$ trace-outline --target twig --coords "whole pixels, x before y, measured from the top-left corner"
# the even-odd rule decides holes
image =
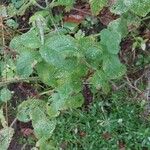
[[[48,7],[48,3],[49,5],[48,0],[45,0],[46,6],[47,7]]]
[[[21,150],[25,150],[25,148],[27,144],[24,144],[21,149]]]
[[[137,88],[138,87],[133,86],[131,82],[127,76],[126,75],[127,82],[126,83],[135,90],[140,94],[143,92]]]
[[[41,9],[46,9],[46,8],[42,6],[35,1],[34,2],[33,4]]]
[[[144,73],[134,82],[134,86],[137,87],[137,85],[138,81],[142,79],[145,75],[145,73]]]
[[[10,127],[13,127],[17,120],[17,118],[15,118],[11,124]]]
[[[148,81],[147,90],[147,94],[146,94],[148,102],[150,103],[150,68],[147,73],[147,83]]]
[[[115,90],[119,90],[124,87],[127,83],[124,83],[119,86],[118,86],[112,81],[110,81],[110,82],[114,88]]]
[[[82,10],[74,7],[73,10],[75,10],[79,12],[81,12],[88,15],[92,16],[92,14]]]

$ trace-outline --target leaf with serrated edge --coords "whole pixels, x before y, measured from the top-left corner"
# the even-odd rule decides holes
[[[117,55],[109,55],[105,57],[104,58],[103,65],[103,69],[106,75],[106,77],[107,75],[109,79],[116,79],[122,76],[122,74],[123,76],[126,70],[125,66],[122,64],[121,63]]]
[[[9,145],[12,139],[14,133],[14,129],[10,127],[7,127],[0,130],[0,150],[8,150]]]
[[[113,6],[112,6],[111,10],[113,13],[120,14],[126,13],[128,10],[129,12],[129,10],[137,15],[142,16],[140,17],[145,17],[150,11],[150,1],[148,0],[117,0]]]
[[[31,120],[32,118],[32,116],[31,115],[33,110],[39,107],[44,111],[45,110],[46,112],[46,103],[44,101],[35,99],[29,99],[26,101],[24,101],[18,106],[17,119],[23,122],[27,122]]]
[[[3,88],[0,92],[0,102],[6,102],[10,100],[12,96],[11,91],[9,89],[5,88]]]
[[[38,75],[42,81],[43,82],[48,85],[54,87],[58,84],[57,83],[55,76],[56,71],[57,71],[54,66],[50,65],[47,63],[43,61],[43,62],[38,63],[35,68],[37,71]]]
[[[35,108],[37,109],[32,110],[31,114],[32,118],[32,123],[36,137],[40,139],[40,138],[44,138],[43,137],[47,139],[50,138],[54,130],[56,125],[56,121],[54,120],[50,120],[44,111],[39,107]]]
[[[89,1],[91,9],[91,10],[94,15],[98,15],[101,10],[102,10],[105,5],[106,7],[106,3],[107,5],[108,0],[91,0]]]
[[[20,40],[20,43],[26,47],[33,49],[39,48],[41,44],[40,39],[38,35],[38,32],[32,29],[31,28],[28,32],[20,36],[21,37],[17,40]]]
[[[121,35],[121,33],[114,31],[112,31],[108,29],[105,29],[101,31],[101,44],[105,45],[107,47],[107,51],[112,54],[118,54],[118,53],[120,49]]]
[[[34,67],[37,62],[40,61],[40,53],[39,55],[38,51],[28,50],[24,50],[26,51],[23,51],[20,55],[17,60],[16,68],[17,70],[17,74],[22,77],[28,77],[32,74],[33,70]]]

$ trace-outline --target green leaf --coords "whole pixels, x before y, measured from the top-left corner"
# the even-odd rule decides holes
[[[61,55],[60,56],[58,52],[52,49],[51,49],[47,46],[42,46],[40,50],[40,53],[42,57],[45,61],[51,65],[53,65],[57,67],[59,67],[63,65],[64,63],[64,59]]]
[[[113,6],[112,5],[111,11],[114,13],[118,14],[122,14],[128,11],[130,11],[136,14],[137,15],[142,16],[140,17],[145,17],[150,11],[150,1],[148,0],[117,0]]]
[[[103,51],[101,46],[99,42],[96,41],[94,37],[91,36],[87,37],[83,37],[78,39],[78,43],[80,51],[80,59],[81,63],[83,61],[85,64],[86,67],[87,63],[92,67],[94,68],[99,66],[101,64],[102,60],[102,55],[103,55],[102,51]],[[87,70],[87,68],[83,67],[84,68]],[[81,69],[81,64],[80,67]],[[86,74],[86,71],[85,72]]]
[[[44,62],[41,62],[37,64],[35,69],[37,70],[38,75],[42,81],[44,83],[50,86],[51,86],[55,87],[57,84],[57,82],[55,76],[56,70],[54,66],[50,65],[47,63],[43,61]]]
[[[49,107],[47,105],[47,109],[49,116],[52,117],[54,116],[50,116],[50,113],[52,115],[53,113],[55,117],[56,116],[59,115],[59,111],[64,110],[68,109],[67,108],[65,104],[66,100],[67,97],[68,99],[69,94],[65,94],[65,92],[63,95],[58,93],[54,93],[49,101],[50,104]]]
[[[75,3],[75,0],[57,0],[56,3],[58,5],[60,5],[65,6],[67,11],[71,9],[72,8],[74,3]]]
[[[69,80],[65,79],[67,80],[64,79],[60,82],[62,83],[58,86],[60,87],[57,87],[57,90],[61,98],[67,99],[65,98],[67,98],[72,94],[76,92],[73,86],[74,85],[70,83],[72,82],[68,79]]]
[[[18,106],[17,119],[23,122],[29,122],[32,118],[32,111],[33,111],[38,108],[43,112],[45,109],[46,111],[46,103],[44,101],[35,99],[29,99],[26,101],[24,101]]]
[[[121,63],[117,55],[106,55],[108,56],[104,57],[103,65],[103,69],[106,75],[109,79],[117,79],[121,77],[121,76],[125,74],[126,70],[126,67],[122,64]]]
[[[78,73],[78,68],[76,71],[71,74],[69,74],[69,71],[67,75],[58,81],[59,86],[56,89],[60,95],[60,97],[64,98],[68,98],[69,96],[73,94],[74,95],[75,93],[79,93],[81,91],[82,87],[82,70],[81,71],[80,69]],[[80,68],[82,69],[82,67]]]
[[[116,14],[120,15],[128,11],[129,9],[128,5],[127,7],[126,4],[123,2],[126,0],[116,0],[115,3],[111,8],[111,12],[115,13]],[[132,0],[128,0],[130,1]]]
[[[13,79],[16,73],[16,64],[15,64],[13,59],[7,59],[7,62],[1,62],[1,69],[2,73],[1,75],[5,80],[6,76],[8,81],[9,80]]]
[[[125,0],[127,5],[129,3],[130,9],[131,11],[137,15],[142,16],[140,17],[145,17],[150,11],[150,1],[148,0],[131,0],[131,2],[130,3],[126,0]]]
[[[39,48],[41,44],[40,39],[38,35],[38,32],[32,29],[31,28],[28,32],[22,35],[21,35],[19,39],[22,44],[26,47],[33,49]]]
[[[111,31],[117,32],[120,33],[122,38],[123,38],[128,34],[127,21],[127,20],[123,18],[118,18],[120,19],[117,19],[113,21],[108,25],[108,29]]]
[[[27,50],[25,49],[36,49],[40,47],[41,45],[40,39],[38,35],[38,32],[36,30],[32,29],[31,28],[28,32],[23,34],[19,36],[14,37],[11,41],[9,45],[10,47],[11,48],[16,51],[20,53],[24,52],[25,51]]]
[[[51,104],[53,105],[48,104],[47,107],[46,111],[47,109],[47,113],[51,119],[58,117],[60,113],[59,109],[56,109],[55,105]]]
[[[51,119],[52,118],[57,117],[60,113],[60,111],[63,107],[64,109],[64,103],[65,102],[61,101],[60,95],[57,93],[53,93],[51,98],[49,99],[49,103],[47,105],[46,109],[47,113]]]
[[[49,115],[49,116],[53,118],[54,117],[58,116],[61,110],[65,110],[69,108],[74,108],[81,107],[81,106],[83,103],[83,97],[80,93],[81,89],[81,85],[79,84],[81,83],[77,83],[80,85],[79,87],[74,86],[74,84],[68,80],[67,79],[64,83],[62,80],[62,84],[57,88],[56,89],[57,93],[53,93],[51,98],[49,100],[49,104],[51,105],[47,105],[47,112]]]
[[[49,15],[49,11],[47,10],[41,10],[36,12],[35,13],[35,14],[30,17],[29,22],[30,23],[36,22],[35,21],[39,18],[37,17],[41,17],[45,18]]]
[[[108,82],[108,78],[106,74],[102,71],[101,70],[97,70],[94,74],[90,79],[91,80],[89,80],[92,85],[96,87],[96,89],[101,89],[103,87],[107,86]]]
[[[105,5],[106,7],[106,3],[107,5],[108,0],[91,0],[89,1],[91,9],[91,10],[94,15],[98,15],[101,10],[102,10]]]
[[[127,26],[129,27],[128,31],[129,29],[131,33],[132,30],[134,30],[140,27],[141,23],[141,18],[138,16],[134,14],[128,14],[126,17],[127,22]]]
[[[27,3],[27,0],[11,0],[11,3],[14,4],[14,5],[17,9],[21,7],[26,1]]]
[[[7,127],[0,130],[0,143],[1,147],[0,145],[0,150],[8,150],[9,145],[12,139],[14,133],[14,129],[10,127]]]
[[[23,122],[33,121],[32,122],[32,123],[36,137],[40,139],[40,138],[44,138],[46,139],[50,138],[50,137],[52,133],[55,128],[56,124],[56,121],[54,120],[50,120],[47,115],[46,110],[46,102],[42,101],[43,100],[33,99],[28,99],[28,100],[21,103],[18,108],[17,119]]]
[[[11,91],[9,89],[5,88],[3,88],[0,92],[0,102],[6,102],[10,100],[12,96]]]
[[[76,45],[74,40],[71,36],[59,35],[55,35],[50,37],[46,40],[45,45],[40,48],[40,53],[44,60],[50,64],[51,65],[55,65],[53,66],[59,67],[59,68],[64,66],[66,56],[73,54],[74,54],[77,49],[76,50]]]
[[[0,16],[3,17],[7,17],[8,15],[7,14],[7,10],[6,6],[2,5],[0,5]]]
[[[45,139],[46,138],[41,138],[37,143],[37,145],[39,145],[40,150],[58,150],[58,148],[56,148],[54,143],[53,142],[53,141]]]
[[[7,11],[8,15],[10,18],[15,16],[16,15],[18,11],[12,3],[8,3],[10,4],[7,6]]]
[[[38,139],[43,138],[47,139],[50,138],[54,130],[56,125],[56,121],[54,120],[50,120],[40,107],[35,108],[34,111],[33,109],[31,114],[32,116],[32,124],[34,129],[35,135]]]
[[[105,29],[101,31],[101,44],[105,46],[106,46],[108,52],[112,54],[118,54],[118,53],[120,49],[121,35],[121,34],[117,32],[112,30],[112,31],[108,29]]]
[[[19,25],[16,21],[12,19],[8,19],[6,22],[6,24],[9,28],[10,27],[14,29],[17,29]]]
[[[78,108],[82,106],[84,102],[84,99],[82,94],[81,93],[77,93],[76,95],[70,97],[66,100],[65,104],[67,107],[68,108]]]
[[[77,50],[75,40],[74,38],[68,35],[62,35],[58,34],[53,36],[48,37],[45,43],[45,46],[48,46],[49,48],[54,50],[58,52],[69,52],[67,51],[72,52],[76,50]]]
[[[22,52],[17,60],[16,68],[17,70],[17,74],[22,77],[28,77],[32,74],[34,66],[35,66],[38,61],[40,61],[40,56],[38,51],[28,50],[26,50]]]
[[[9,47],[15,51],[20,52],[18,53],[25,51],[26,49],[22,44],[20,40],[20,36],[15,36],[10,42]]]

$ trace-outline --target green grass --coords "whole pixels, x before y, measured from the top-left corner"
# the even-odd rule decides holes
[[[90,107],[88,111],[82,110],[73,110],[62,113],[58,118],[58,124],[55,130],[52,138],[55,144],[60,147],[65,147],[64,150],[115,150],[119,149],[119,146],[125,147],[126,150],[135,150],[150,149],[150,125],[149,127],[150,122],[141,117],[144,110],[143,107],[143,101],[138,102],[134,100],[130,99],[126,96],[125,92],[118,92],[106,97],[100,97],[96,99],[94,103]]]

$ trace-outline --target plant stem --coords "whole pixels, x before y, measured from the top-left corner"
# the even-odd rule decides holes
[[[16,78],[9,80],[7,80],[0,82],[0,87],[2,87],[12,83],[22,82],[29,81],[37,81],[40,79],[37,77],[29,77],[27,78]]]
[[[55,91],[53,90],[47,90],[49,91],[45,91],[39,94],[39,96],[40,96],[53,93]]]
[[[150,16],[148,16],[142,19],[140,20],[143,21],[150,19]]]
[[[13,127],[16,122],[17,122],[17,118],[15,118],[11,124],[10,127]]]

